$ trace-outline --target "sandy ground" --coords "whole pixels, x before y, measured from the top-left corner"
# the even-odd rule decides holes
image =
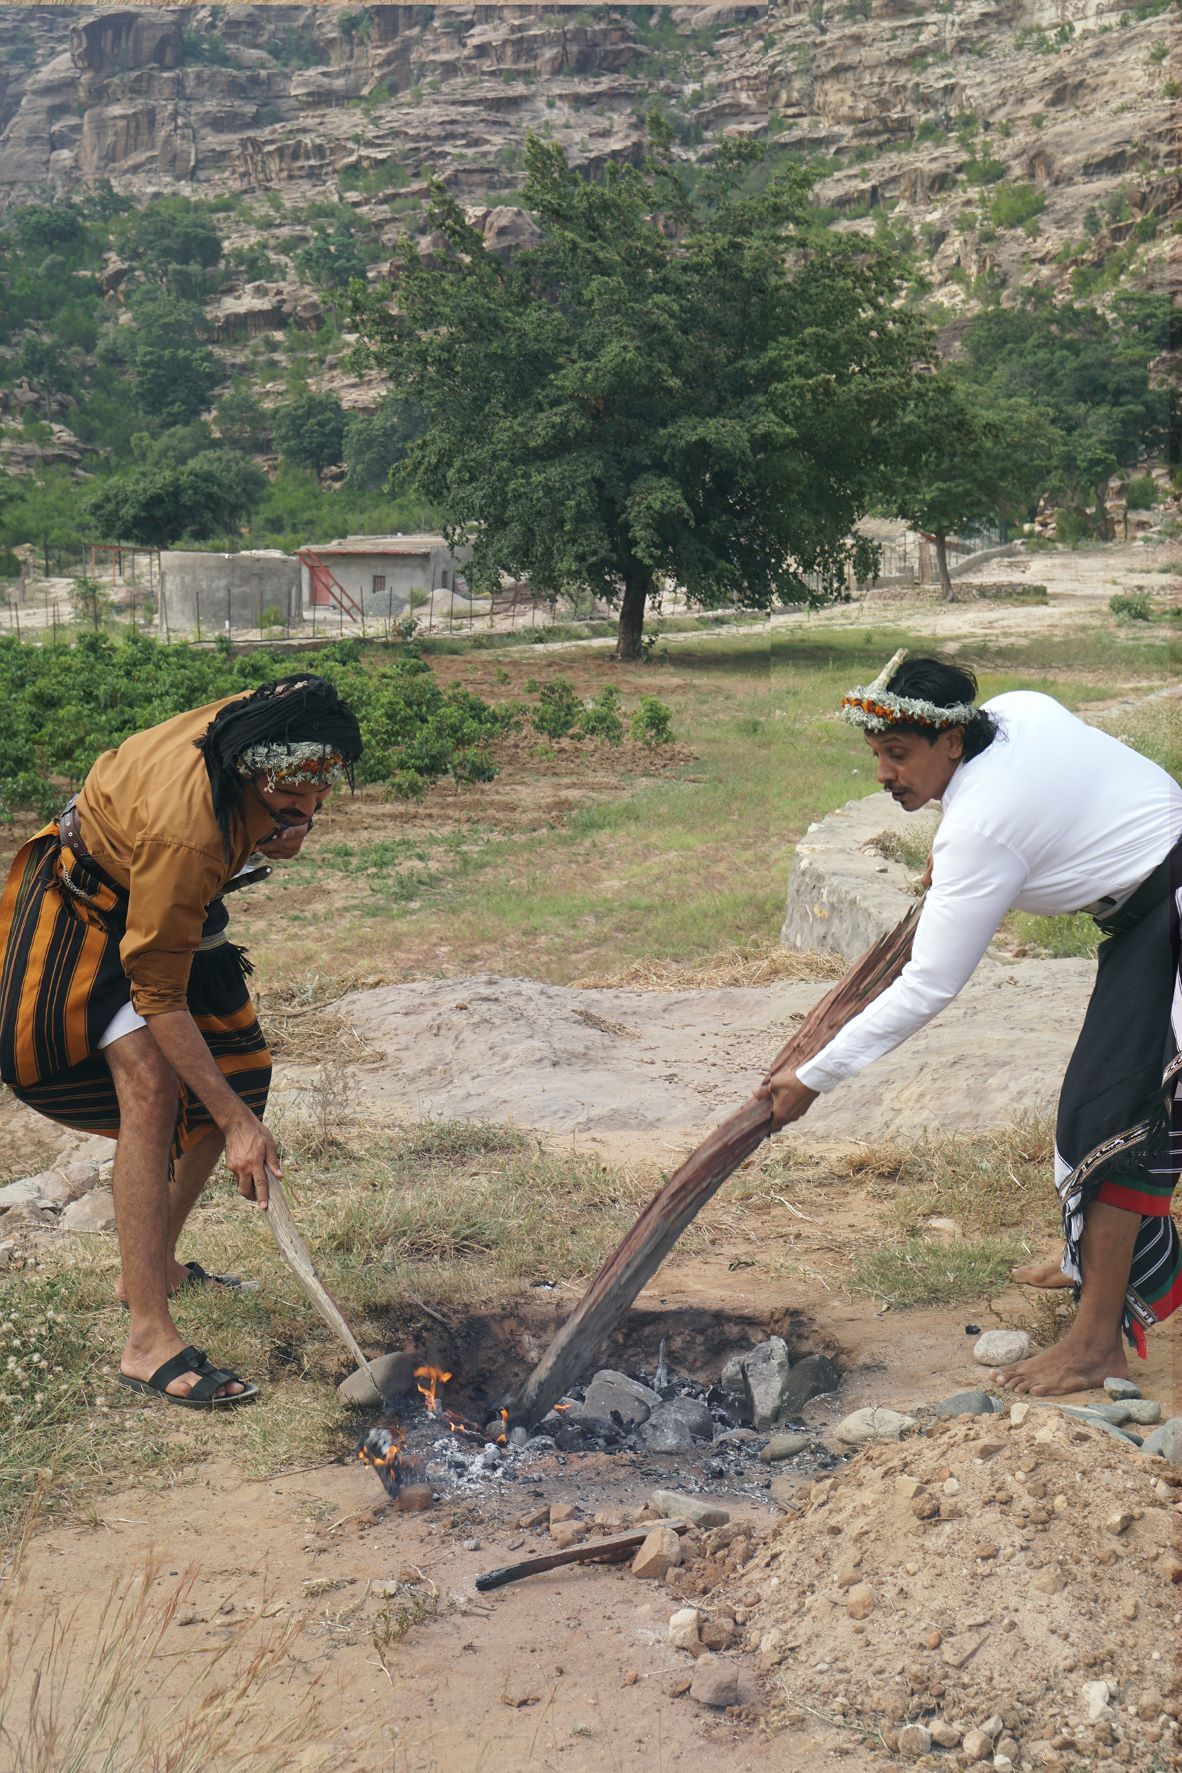
[[[189,1583],[132,1686],[161,1732],[220,1648],[238,1669],[272,1635],[289,1627],[293,1637],[242,1711],[242,1744],[263,1721],[287,1740],[284,1765],[408,1773],[690,1768],[815,1773],[843,1757],[852,1765],[885,1764],[898,1717],[874,1695],[907,1688],[914,1630],[942,1618],[951,1636],[965,1627],[984,1580],[967,1525],[922,1542],[922,1607],[900,1550],[894,1482],[872,1489],[867,1454],[842,1478],[834,1514],[814,1513],[798,1545],[788,1515],[752,1565],[724,1575],[699,1559],[684,1580],[712,1606],[732,1583],[760,1633],[804,1617],[810,1654],[792,1665],[790,1727],[771,1731],[768,1708],[785,1704],[784,1661],[748,1654],[740,1712],[711,1714],[683,1694],[689,1664],[664,1638],[675,1596],[618,1570],[561,1571],[477,1600],[475,1574],[548,1545],[545,1531],[518,1524],[545,1501],[630,1515],[659,1480],[683,1486],[694,1473],[558,1459],[515,1487],[411,1516],[382,1507],[374,1478],[350,1460],[253,1483],[236,1474],[233,1417],[209,1421],[210,1458],[193,1477],[150,1496],[138,1488],[36,1534],[26,1557],[17,1633],[45,1667],[34,1626],[76,1609],[73,1668],[86,1666],[108,1592],[155,1555],[161,1598]],[[701,992],[575,991],[483,975],[358,991],[334,1010],[382,1055],[361,1069],[363,1098],[374,1118],[461,1114],[533,1124],[562,1145],[674,1161],[735,1102],[823,987],[806,983]],[[785,1209],[668,1265],[639,1303],[656,1314],[689,1305],[750,1316],[805,1346],[841,1355],[843,1391],[808,1405],[805,1420],[823,1438],[840,1415],[866,1402],[911,1407],[980,1380],[960,1309],[888,1315],[831,1287],[832,1258],[876,1236],[879,1209],[851,1186],[837,1223]],[[809,1117],[816,1139],[846,1140],[992,1125],[1050,1101],[1087,994],[1087,962],[991,963],[938,1026]],[[1086,622],[1120,580],[1126,588],[1160,556],[1143,549],[1032,559],[1029,576],[1052,587],[1050,609],[923,604],[923,627],[954,638]],[[851,1545],[871,1553],[891,1627],[865,1671],[844,1605],[810,1597],[843,1593],[837,1563]],[[1064,1631],[1071,1601],[1102,1662],[1110,1644],[1152,1698],[1162,1696],[1143,1629],[1107,1637],[1106,1582],[1092,1578],[1062,1599]],[[31,1170],[76,1144],[8,1103],[0,1117],[0,1167]],[[1068,1436],[1054,1451],[1073,1502],[1126,1481],[1109,1448],[1080,1448]],[[1160,1333],[1137,1380],[1171,1414],[1182,1408],[1176,1334]],[[1161,1578],[1140,1521],[1118,1576],[1123,1599],[1135,1599]],[[956,1462],[927,1441],[914,1444],[927,1483]],[[296,1109],[309,1072],[282,1065],[278,1095]],[[1017,1655],[1026,1656],[1043,1617],[1025,1598]],[[750,1495],[733,1499],[736,1517],[771,1525],[772,1510]],[[793,1258],[777,1279],[749,1257],[775,1245]],[[1029,1301],[995,1299],[982,1327],[1009,1320]],[[1076,1714],[1083,1663],[1053,1701]],[[849,623],[851,611],[782,620]],[[965,1500],[989,1508],[999,1484],[975,1494]],[[1008,1588],[996,1617],[1018,1616]],[[1023,1697],[1028,1734],[1041,1723]],[[815,1668],[829,1659],[842,1688]],[[1024,1566],[1005,1559],[1006,1583]]]

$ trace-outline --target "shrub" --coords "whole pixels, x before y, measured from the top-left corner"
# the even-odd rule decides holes
[[[1067,508],[1060,508],[1056,514],[1056,539],[1062,544],[1073,545],[1093,537],[1093,529],[1091,524],[1083,513]]]
[[[1152,474],[1147,473],[1131,478],[1126,487],[1125,498],[1127,508],[1131,510],[1150,509],[1156,504],[1158,495],[1156,483]]]
[[[599,739],[616,746],[623,741],[624,727],[620,712],[620,693],[614,686],[607,686],[599,697],[584,708],[575,725],[576,737]]]
[[[532,712],[531,723],[536,732],[550,738],[559,738],[569,734],[583,712],[582,703],[567,679],[559,677],[543,687],[540,693],[538,707]]]
[[[670,743],[673,739],[672,716],[670,708],[654,695],[645,695],[632,716],[629,729],[631,738],[644,744],[650,748]]]
[[[1005,181],[996,186],[990,202],[990,214],[997,227],[1008,228],[1023,226],[1039,215],[1045,207],[1046,197],[1029,184]]]
[[[1117,593],[1110,598],[1108,608],[1117,620],[1123,622],[1150,622],[1153,618],[1152,607],[1148,595],[1144,593]]]

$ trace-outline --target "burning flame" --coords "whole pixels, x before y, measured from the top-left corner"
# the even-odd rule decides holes
[[[423,1366],[416,1369],[414,1374],[419,1392],[423,1398],[428,1414],[434,1417],[442,1414],[438,1401],[438,1389],[452,1379],[452,1373],[430,1366]]]
[[[501,1424],[501,1431],[497,1436],[497,1445],[508,1445],[509,1412],[507,1408],[502,1408],[499,1413]]]
[[[357,1454],[362,1463],[376,1471],[388,1495],[394,1499],[399,1493],[401,1477],[399,1458],[402,1435],[381,1427],[370,1430],[358,1447]]]

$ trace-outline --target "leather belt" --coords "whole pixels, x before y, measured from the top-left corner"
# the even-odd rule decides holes
[[[101,883],[117,893],[124,894],[124,889],[111,879],[85,848],[81,839],[77,800],[75,795],[67,804],[58,818],[59,837],[63,848],[69,849],[76,862]]]

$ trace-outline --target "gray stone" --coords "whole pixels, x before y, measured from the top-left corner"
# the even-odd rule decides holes
[[[0,1215],[14,1208],[35,1205],[40,1201],[40,1176],[29,1176],[0,1187]]]
[[[729,1512],[709,1499],[666,1490],[658,1490],[651,1495],[650,1503],[664,1519],[687,1519],[694,1525],[705,1530],[726,1525],[730,1519]]]
[[[791,1368],[787,1347],[780,1337],[772,1337],[751,1350],[742,1363],[752,1419],[756,1430],[766,1431],[772,1426],[781,1411]]]
[[[577,1422],[583,1414],[611,1420],[616,1414],[627,1428],[636,1427],[645,1422],[661,1402],[659,1395],[650,1388],[614,1370],[604,1369],[596,1373],[587,1389],[583,1405],[573,1405],[568,1415]]]
[[[716,1657],[711,1657],[698,1662],[690,1688],[690,1696],[699,1703],[710,1708],[722,1709],[738,1703],[740,1695],[738,1669],[735,1663]]]
[[[1141,1398],[1127,1401],[1128,1416],[1126,1420],[1141,1426],[1150,1426],[1160,1423],[1162,1419],[1162,1407],[1156,1400]]]
[[[979,1389],[968,1389],[958,1391],[940,1402],[936,1407],[937,1416],[943,1418],[962,1416],[976,1416],[991,1413],[993,1409],[993,1402],[989,1394]]]
[[[750,1407],[743,1372],[743,1356],[738,1354],[730,1358],[724,1367],[720,1379],[720,1387],[723,1393],[729,1413],[743,1422],[750,1422]]]
[[[1112,1402],[1085,1406],[1090,1415],[1118,1426],[1130,1420],[1131,1400],[1120,1400]]]
[[[358,1368],[337,1386],[337,1395],[341,1402],[366,1407],[376,1407],[384,1401],[412,1394],[415,1390],[414,1373],[417,1357],[404,1350],[375,1357],[369,1364],[369,1370]]]
[[[61,1224],[66,1231],[77,1234],[92,1233],[109,1233],[115,1230],[115,1213],[112,1191],[107,1188],[95,1188],[91,1192],[72,1202],[62,1211]]]
[[[1145,1438],[1142,1451],[1146,1456],[1161,1457],[1174,1467],[1182,1467],[1182,1416],[1175,1416],[1168,1419]]]
[[[852,1447],[861,1447],[878,1440],[899,1440],[917,1425],[916,1418],[887,1408],[877,1407],[865,1407],[851,1413],[838,1424],[834,1431],[835,1437],[841,1444]]]
[[[1139,1399],[1142,1395],[1139,1388],[1132,1380],[1121,1377],[1111,1376],[1104,1380],[1103,1389],[1110,1398],[1121,1400],[1126,1399]]]
[[[673,1416],[680,1420],[695,1438],[704,1441],[711,1441],[714,1437],[714,1424],[708,1406],[700,1399],[684,1395],[675,1397],[661,1404],[654,1415]]]
[[[980,1364],[990,1366],[1005,1366],[1026,1358],[1032,1351],[1031,1339],[1025,1331],[995,1330],[986,1332],[978,1339],[973,1348],[973,1357]]]
[[[743,1446],[758,1442],[763,1438],[752,1429],[748,1428],[735,1428],[715,1437],[715,1447],[734,1446]]]
[[[840,1383],[840,1375],[836,1366],[826,1355],[815,1353],[804,1357],[793,1365],[783,1390],[779,1415],[781,1419],[798,1419],[804,1407],[812,1398],[836,1391]]]
[[[931,1732],[924,1726],[916,1723],[910,1723],[903,1726],[898,1733],[898,1753],[906,1759],[917,1759],[929,1753],[932,1742]]]
[[[777,1463],[791,1458],[808,1447],[809,1440],[807,1435],[794,1432],[781,1432],[773,1435],[760,1454],[761,1461],[766,1464]]]
[[[683,1456],[693,1452],[697,1443],[687,1423],[671,1404],[661,1403],[637,1430],[638,1438],[648,1451],[670,1457]]]

